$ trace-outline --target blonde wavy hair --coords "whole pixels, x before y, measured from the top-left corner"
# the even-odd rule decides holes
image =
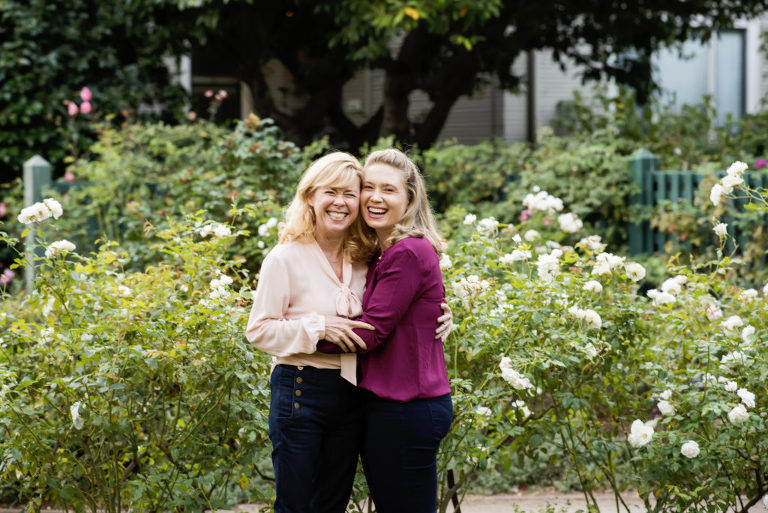
[[[317,189],[325,187],[343,187],[352,184],[362,185],[362,166],[354,156],[343,152],[333,152],[318,159],[309,166],[300,179],[295,196],[286,211],[285,222],[280,226],[279,242],[296,241],[305,243],[314,241],[316,226],[315,214],[309,203],[309,199]],[[346,232],[343,242],[343,250],[346,256],[354,262],[367,261],[376,249],[375,233],[367,227],[359,215]]]
[[[427,238],[439,256],[443,250],[443,242],[437,230],[435,220],[428,199],[422,176],[417,166],[406,154],[399,150],[392,148],[372,152],[366,159],[365,168],[375,164],[383,164],[399,170],[402,174],[408,198],[408,206],[400,223],[396,225],[387,243],[391,245],[403,239],[410,237]]]

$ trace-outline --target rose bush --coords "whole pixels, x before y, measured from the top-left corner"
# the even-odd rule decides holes
[[[119,511],[126,506],[139,511],[197,511],[222,507],[244,500],[267,500],[250,481],[260,479],[266,451],[269,359],[253,351],[242,335],[249,298],[248,273],[239,262],[225,258],[226,250],[240,234],[235,227],[245,212],[232,210],[233,224],[214,223],[200,216],[189,216],[182,224],[171,220],[164,230],[148,229],[145,242],[159,258],[141,271],[131,271],[131,254],[115,242],[102,241],[96,252],[84,257],[69,241],[39,241],[49,249],[37,261],[36,291],[17,300],[4,295],[0,310],[0,477],[4,499],[39,507],[45,501],[75,511]],[[51,224],[61,206],[47,200],[21,218],[41,235],[38,224]]]

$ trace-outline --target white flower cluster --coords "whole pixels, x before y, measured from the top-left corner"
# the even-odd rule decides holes
[[[587,328],[599,329],[602,325],[602,321],[599,315],[596,311],[589,309],[582,309],[574,305],[569,308],[568,312],[578,320],[584,322]]]
[[[661,288],[662,292],[673,294],[680,294],[682,291],[682,287],[687,281],[687,277],[683,275],[679,275],[668,279],[663,282]]]
[[[721,322],[721,325],[725,331],[729,334],[735,334],[736,331],[744,325],[742,319],[738,316],[734,315],[729,317],[724,321]]]
[[[568,213],[558,216],[558,222],[562,231],[569,233],[575,233],[581,230],[583,226],[583,224],[576,214],[572,213]]]
[[[563,204],[562,200],[549,194],[536,186],[533,188],[533,192],[526,195],[523,200],[523,205],[528,209],[532,211],[540,211],[552,214],[556,211],[563,211]]]
[[[741,333],[741,337],[744,344],[749,345],[752,343],[754,336],[756,331],[754,327],[749,325],[744,327]]]
[[[529,417],[531,413],[530,410],[524,401],[520,400],[515,401],[510,404],[519,410],[523,419]]]
[[[624,264],[625,258],[614,255],[610,253],[603,253],[598,254],[595,259],[595,263],[592,270],[592,275],[604,275],[609,274],[614,270],[621,268]]]
[[[698,443],[694,441],[688,441],[682,445],[681,450],[681,454],[688,458],[694,458],[698,456],[700,452],[700,449]]]
[[[562,254],[561,249],[555,249],[549,254],[544,254],[539,256],[536,262],[537,270],[539,276],[545,283],[549,283],[559,274],[560,270],[559,258]]]
[[[439,260],[439,265],[441,269],[447,269],[451,268],[452,264],[450,257],[446,254],[444,253],[441,257],[440,262]]]
[[[213,234],[217,237],[221,237],[230,236],[232,232],[231,231],[230,227],[219,223],[212,223],[204,226],[200,229],[199,234],[203,237]]]
[[[714,206],[718,206],[721,200],[722,194],[729,194],[733,192],[733,188],[744,183],[743,176],[744,171],[749,167],[745,162],[736,161],[727,169],[725,177],[719,182],[713,186],[710,192],[710,199]]]
[[[486,280],[481,280],[477,275],[471,275],[466,278],[463,278],[452,283],[453,290],[456,295],[461,298],[467,298],[470,294],[486,290],[490,287],[490,283]]]
[[[508,265],[513,264],[514,262],[531,259],[532,255],[530,250],[521,250],[515,249],[511,253],[505,254],[499,259],[500,263]]]
[[[654,289],[649,290],[646,294],[652,301],[654,306],[659,306],[676,303],[676,298],[672,293],[677,293],[678,294],[682,292],[682,286],[687,282],[687,277],[680,275],[668,279],[663,282],[661,287],[661,291]]]
[[[717,236],[721,239],[723,239],[728,236],[727,235],[727,223],[719,223],[714,226],[713,230]]]
[[[220,277],[213,279],[210,283],[211,289],[210,298],[215,299],[226,297],[230,294],[229,293],[226,288],[229,285],[233,283],[233,279],[225,275],[221,275]]]
[[[722,310],[716,305],[710,302],[705,309],[705,313],[707,317],[710,321],[714,321],[718,319],[722,318]]]
[[[489,217],[480,220],[477,225],[477,230],[481,235],[488,236],[494,234],[499,226],[499,222],[493,217]]]
[[[633,422],[631,426],[630,433],[628,436],[628,441],[632,447],[642,447],[650,442],[654,434],[653,421],[645,423],[638,419]]]
[[[45,255],[46,258],[51,259],[59,255],[70,252],[75,250],[75,245],[67,240],[60,240],[52,243],[46,248]]]
[[[488,418],[492,414],[492,410],[490,408],[483,406],[477,406],[475,411],[478,416]]]
[[[593,252],[602,252],[606,246],[606,245],[601,242],[601,236],[597,235],[591,235],[581,239],[578,244],[588,249]]]
[[[500,363],[501,374],[503,379],[508,382],[511,386],[517,390],[524,390],[533,388],[533,386],[529,379],[525,377],[512,368],[510,357],[503,356]]]
[[[739,299],[743,299],[747,301],[751,301],[756,299],[758,295],[758,291],[757,290],[752,288],[750,288],[743,290],[739,295]]]
[[[63,213],[61,204],[57,201],[51,198],[47,198],[41,202],[36,203],[23,209],[20,213],[17,218],[20,223],[27,225],[36,222],[40,222],[51,217],[58,219]]]
[[[258,234],[262,237],[268,235],[270,229],[278,225],[278,220],[274,217],[270,217],[266,223],[259,225],[258,230]]]

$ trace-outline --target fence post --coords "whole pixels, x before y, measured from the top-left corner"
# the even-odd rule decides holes
[[[51,186],[52,178],[52,165],[39,155],[35,155],[23,164],[24,192],[24,206],[28,206],[33,204],[42,200],[42,191]],[[27,291],[30,292],[34,289],[34,277],[35,235],[34,230],[30,230],[25,241],[25,250],[27,262],[25,269],[25,282]]]
[[[629,202],[630,209],[633,205],[644,206],[652,206],[652,182],[651,173],[658,169],[658,157],[644,148],[639,148],[628,160],[628,165],[631,183],[637,190],[630,195]],[[631,218],[628,227],[628,239],[630,256],[652,251],[650,227],[649,221],[633,222]]]

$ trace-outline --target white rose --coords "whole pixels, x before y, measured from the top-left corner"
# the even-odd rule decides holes
[[[682,292],[682,286],[687,282],[687,278],[683,275],[679,275],[668,279],[663,282],[661,288],[662,292],[671,293],[678,293],[678,294]]]
[[[672,395],[672,391],[669,389],[667,389],[658,396],[663,400],[668,402]]]
[[[726,175],[721,181],[722,187],[725,193],[728,194],[732,193],[734,187],[742,184],[745,182],[741,176],[731,175]]]
[[[482,235],[490,235],[494,233],[498,227],[499,223],[494,217],[490,217],[480,220],[478,223],[477,231]]]
[[[632,447],[642,447],[651,441],[654,433],[653,428],[639,420],[636,420],[632,423],[630,432],[628,436],[628,441]]]
[[[698,446],[697,442],[693,441],[688,441],[682,445],[681,449],[681,453],[685,456],[689,458],[694,458],[698,456],[700,452],[699,446]]]
[[[740,317],[734,315],[721,322],[721,326],[728,332],[734,332],[736,329],[741,328],[744,324]]]
[[[714,226],[713,230],[717,236],[721,239],[724,239],[727,235],[727,226],[729,226],[725,223],[718,223],[718,224]]]
[[[733,381],[725,381],[727,382],[723,385],[725,390],[729,392],[736,392],[738,388],[738,387],[737,383]]]
[[[676,302],[676,298],[672,295],[666,292],[661,292],[655,289],[650,289],[646,294],[649,298],[653,300],[653,305],[656,306],[671,304]]]
[[[228,226],[220,224],[217,224],[214,229],[213,232],[217,237],[221,237],[230,236],[231,234],[231,230]]]
[[[742,423],[748,420],[749,416],[748,412],[743,404],[740,404],[735,407],[728,413],[728,417],[731,422],[735,424]]]
[[[625,272],[628,278],[634,282],[637,282],[643,279],[646,275],[646,270],[641,264],[633,262],[625,265]]]
[[[745,163],[740,161],[736,161],[732,163],[726,171],[727,176],[734,176],[741,177],[746,170],[748,169],[748,165]]]
[[[521,400],[517,400],[512,403],[512,406],[518,408],[523,418],[526,418],[530,416],[530,411],[525,402]]]
[[[726,193],[723,187],[719,182],[712,187],[710,194],[710,199],[714,206],[718,206],[721,200],[722,195]]]
[[[747,344],[751,343],[752,340],[756,330],[753,326],[749,325],[744,328],[743,329],[741,333],[741,337],[744,343]]]
[[[51,259],[55,257],[75,250],[75,245],[67,240],[59,240],[61,241],[56,241],[50,244],[46,250],[45,253],[46,258]]]
[[[589,343],[584,346],[584,349],[585,353],[590,357],[588,358],[593,358],[597,356],[598,355],[598,351],[597,350],[592,343]]]
[[[492,411],[490,408],[483,406],[478,406],[476,409],[476,414],[481,417],[488,417],[491,415]]]
[[[665,400],[657,402],[657,407],[662,415],[668,416],[672,415],[676,412],[674,405],[669,402]]]
[[[43,200],[43,204],[48,208],[55,219],[57,219],[63,214],[63,210],[61,204],[57,201],[52,198],[48,198]]]
[[[711,303],[707,305],[705,312],[708,319],[712,321],[722,318],[722,311],[719,307]]]
[[[741,399],[743,404],[748,408],[755,408],[755,394],[743,388],[739,388],[736,393]]]
[[[583,290],[588,292],[598,294],[602,292],[603,288],[601,284],[597,281],[593,280],[589,280],[583,285]]]
[[[472,214],[467,214],[464,219],[463,222],[464,225],[471,225],[475,223],[477,219],[476,215]]]
[[[443,254],[440,260],[439,264],[441,269],[449,269],[452,265],[450,258],[447,254]]]
[[[537,239],[540,238],[540,233],[535,230],[531,229],[526,231],[523,237],[526,241],[531,242],[532,242]]]
[[[558,216],[558,222],[562,231],[569,233],[574,233],[579,231],[583,226],[582,221],[573,213],[566,213]]]

